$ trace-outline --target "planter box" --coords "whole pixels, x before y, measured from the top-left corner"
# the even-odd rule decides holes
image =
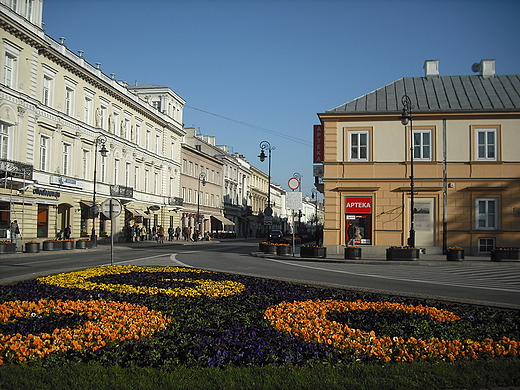
[[[45,242],[44,240],[43,245],[43,250],[46,251],[54,251],[61,250],[62,248],[62,242],[60,241],[49,241]]]
[[[448,250],[447,254],[446,255],[446,260],[449,261],[460,261],[464,260],[464,250],[460,249],[462,250],[454,249],[456,250]]]
[[[419,260],[420,249],[414,248],[388,248],[386,251],[386,260],[411,261]]]
[[[362,255],[362,251],[361,248],[358,248],[346,247],[344,253],[344,257],[345,259],[354,260],[360,260]]]
[[[62,250],[73,250],[74,248],[74,241],[62,241]]]
[[[326,248],[324,247],[307,247],[304,246],[300,247],[300,257],[311,258],[326,258]]]
[[[263,248],[263,252],[266,254],[276,254],[277,252],[277,245],[271,244],[264,244]]]
[[[25,253],[39,253],[40,251],[40,244],[39,242],[37,243],[26,243],[25,246]]]
[[[504,249],[502,250],[496,249],[491,251],[491,261],[495,261],[520,260],[520,259],[519,255],[520,251],[519,249]]]
[[[284,256],[292,255],[292,250],[291,246],[282,246],[278,245],[276,249],[277,253],[277,255]]]
[[[93,246],[92,241],[83,241],[79,240],[77,241],[76,242],[76,249],[91,249]]]
[[[12,244],[0,244],[0,254],[16,253],[16,244],[14,243],[10,243]]]

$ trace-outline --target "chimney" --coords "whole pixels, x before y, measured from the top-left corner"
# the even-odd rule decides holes
[[[423,67],[425,71],[425,77],[438,77],[439,75],[439,60],[426,60]]]
[[[479,63],[474,63],[472,66],[472,71],[475,72],[480,72],[480,75],[484,77],[488,77],[496,75],[495,74],[495,59],[490,59],[486,60],[482,59]]]

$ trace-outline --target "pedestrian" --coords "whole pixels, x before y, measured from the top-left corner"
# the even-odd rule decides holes
[[[157,242],[162,243],[164,243],[164,228],[160,225],[159,224],[157,231]]]
[[[71,227],[69,224],[64,230],[64,239],[70,239],[71,235]]]
[[[152,239],[155,240],[157,239],[157,227],[154,225],[152,228]]]
[[[11,239],[16,245],[16,249],[18,246],[18,236],[20,233],[19,225],[18,224],[17,220],[14,220],[10,225],[10,233]]]
[[[174,236],[174,230],[172,226],[171,225],[168,229],[169,241],[172,241]]]
[[[348,225],[348,231],[347,229],[348,239],[347,246],[350,246],[355,244],[356,234],[356,228],[349,220]]]
[[[147,239],[147,230],[145,225],[143,225],[143,227],[141,229],[141,241],[143,241]]]
[[[178,225],[175,230],[175,236],[176,240],[179,240],[180,234],[180,228]]]

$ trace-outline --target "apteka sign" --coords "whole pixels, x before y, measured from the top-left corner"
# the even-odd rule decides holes
[[[346,197],[346,207],[345,212],[348,214],[372,214],[372,197]]]

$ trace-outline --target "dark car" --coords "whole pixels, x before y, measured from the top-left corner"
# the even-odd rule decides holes
[[[280,240],[283,236],[283,234],[281,230],[272,230],[270,233],[270,238],[273,240]]]

